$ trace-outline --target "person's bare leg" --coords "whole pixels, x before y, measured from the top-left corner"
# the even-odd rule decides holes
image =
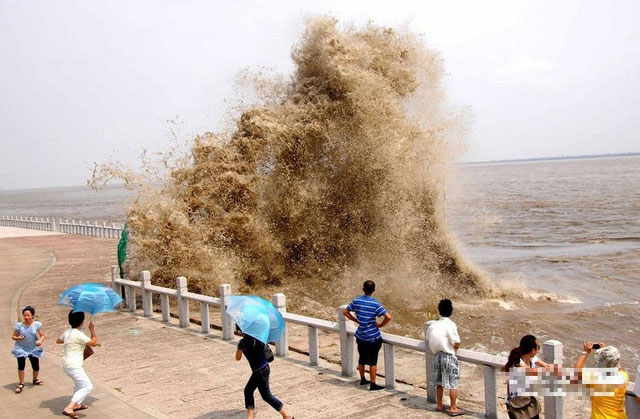
[[[292,417],[286,410],[283,404],[283,407],[278,411],[281,415],[283,419],[291,419]]]
[[[39,371],[33,371],[33,381],[36,381],[38,379]]]
[[[443,402],[443,398],[444,390],[442,386],[437,386],[436,391],[437,400],[436,409],[437,411],[441,411],[444,409]]]
[[[18,370],[19,383],[21,384],[25,383],[24,382],[25,371],[23,369],[22,371]]]
[[[370,375],[370,382],[374,384],[375,384],[377,372],[377,366],[370,366],[370,371],[369,369]]]
[[[449,409],[451,413],[455,413],[459,410],[456,404],[457,398],[457,389],[450,389],[449,393],[450,395],[450,407]]]
[[[365,366],[360,364],[358,364],[358,369],[360,376],[361,379],[364,379],[365,377]]]
[[[255,409],[247,409],[247,418],[249,419],[253,419],[254,417],[254,415]]]

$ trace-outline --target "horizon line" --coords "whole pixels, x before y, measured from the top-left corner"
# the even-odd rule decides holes
[[[636,152],[615,153],[597,154],[573,155],[554,156],[529,158],[504,159],[461,162],[454,163],[460,165],[486,164],[511,163],[521,162],[542,161],[572,160],[579,159],[608,158],[634,156],[640,156],[640,151]],[[74,185],[44,186],[30,186],[18,188],[6,188],[0,187],[0,192],[7,192],[27,190],[40,189],[69,188],[75,188],[85,186],[89,187],[86,183],[84,185],[80,184]],[[111,183],[105,188],[115,187],[124,185],[124,183]]]
[[[491,160],[487,160],[462,162],[456,163],[461,165],[476,164],[503,163],[521,162],[538,161],[570,160],[579,159],[605,158],[612,157],[640,156],[640,151],[636,152],[613,153],[597,154],[573,155],[552,156],[525,158]]]

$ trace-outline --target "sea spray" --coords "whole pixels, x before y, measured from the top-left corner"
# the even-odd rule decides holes
[[[436,52],[426,49],[421,38],[403,30],[399,31],[370,24],[362,28],[340,27],[334,18],[322,17],[309,20],[301,40],[291,55],[297,69],[290,80],[268,89],[274,96],[242,112],[235,131],[228,135],[208,133],[195,138],[186,159],[179,160],[159,186],[143,186],[128,215],[138,265],[153,269],[153,279],[172,285],[176,276],[188,276],[190,289],[215,295],[219,283],[232,283],[237,291],[258,292],[272,285],[317,301],[336,302],[357,291],[363,279],[375,279],[388,304],[414,309],[425,308],[444,295],[487,294],[488,288],[480,276],[462,262],[443,225],[441,210],[442,187],[452,152],[464,130],[464,117],[448,110],[441,84],[444,72],[442,60]],[[94,187],[112,175],[133,182],[131,173],[111,165],[98,166],[91,183]]]

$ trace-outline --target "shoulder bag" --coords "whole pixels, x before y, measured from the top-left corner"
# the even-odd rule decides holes
[[[274,355],[271,349],[269,344],[264,344],[264,354],[266,359],[268,363],[272,363],[270,362],[274,361]]]
[[[528,396],[516,396],[506,402],[506,406],[510,416],[516,419],[530,419],[541,413],[541,407],[536,397]]]

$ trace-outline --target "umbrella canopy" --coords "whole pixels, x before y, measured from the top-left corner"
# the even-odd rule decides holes
[[[264,343],[280,341],[281,336],[284,330],[285,326],[284,320],[280,312],[274,307],[272,303],[257,296],[229,296],[226,312],[244,333],[254,337]]]
[[[87,312],[93,315],[103,312],[113,312],[118,304],[122,302],[122,298],[110,288],[102,284],[90,283],[84,283],[69,288],[62,293],[58,303],[60,305],[71,307],[74,312]]]

